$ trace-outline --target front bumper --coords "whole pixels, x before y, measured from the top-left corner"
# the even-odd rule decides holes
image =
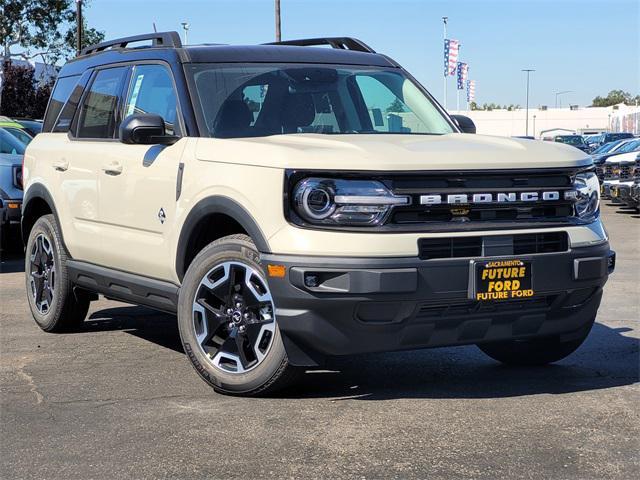
[[[611,190],[613,186],[618,185],[620,181],[616,179],[605,179],[602,183],[602,187],[601,191],[602,197],[607,198],[612,198]]]
[[[611,198],[627,203],[634,203],[634,200],[632,196],[632,189],[634,186],[634,181],[620,181],[619,183],[611,186],[610,190],[611,194]]]
[[[4,200],[0,199],[0,224],[4,225],[7,224],[19,224],[21,220],[22,200]]]
[[[327,356],[468,344],[550,335],[571,335],[594,319],[602,297],[602,289],[615,264],[615,255],[606,242],[596,246],[577,248],[565,252],[522,256],[518,258],[532,261],[534,297],[528,299],[481,303],[469,298],[470,258],[426,260],[415,258],[351,258],[262,255],[262,264],[285,265],[287,274],[282,278],[270,277],[269,284],[276,306],[276,315],[290,361],[295,365],[319,365]]]

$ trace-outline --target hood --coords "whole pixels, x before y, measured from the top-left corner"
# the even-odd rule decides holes
[[[633,152],[629,152],[616,155],[611,157],[606,160],[606,163],[635,163],[637,159],[640,159],[640,152],[637,151]]]
[[[246,164],[277,168],[302,169],[417,171],[422,170],[518,169],[586,166],[592,163],[591,157],[578,149],[564,144],[503,137],[498,137],[469,134],[452,133],[445,135],[352,134],[346,135],[294,134],[255,138],[229,139],[201,138],[197,140],[196,155],[199,160]]]
[[[21,165],[22,163],[23,155],[6,154],[0,153],[0,167],[4,166],[8,166]]]

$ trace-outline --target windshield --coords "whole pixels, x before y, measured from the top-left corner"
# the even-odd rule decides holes
[[[610,151],[621,143],[621,141],[616,141],[614,142],[610,142],[602,145],[592,152],[593,154],[606,153]]]
[[[559,142],[575,146],[578,145],[584,145],[584,141],[583,137],[579,136],[559,136],[555,138],[555,142]]]
[[[633,140],[626,143],[616,150],[616,152],[625,153],[636,151],[640,146],[640,140]]]
[[[444,134],[454,132],[453,128],[428,97],[398,69],[346,66],[288,65],[222,66],[218,64],[194,64],[190,66],[200,103],[201,112],[210,136],[222,138],[253,137],[297,133],[341,134],[360,133]]]
[[[605,141],[609,142],[617,140],[629,138],[633,138],[633,133],[623,132],[621,133],[610,133],[605,135]]]
[[[26,145],[29,144],[33,137],[27,133],[27,132],[20,128],[8,127],[6,127],[5,130]]]
[[[25,151],[26,145],[21,142],[15,137],[9,133],[4,128],[0,128],[0,153],[5,154],[17,154],[22,155]]]

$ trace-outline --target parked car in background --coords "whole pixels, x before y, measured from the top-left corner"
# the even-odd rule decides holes
[[[617,203],[623,203],[633,208],[638,208],[638,201],[636,196],[635,200],[632,195],[632,190],[637,183],[640,176],[640,153],[633,152],[627,154],[621,155],[617,167],[614,168],[614,175],[617,175],[617,183],[610,185],[610,193],[612,200]]]
[[[614,200],[614,203],[619,203],[620,199],[612,194],[612,188],[618,185],[621,181],[626,182],[630,182],[633,177],[633,169],[635,168],[638,157],[638,150],[610,157],[604,164],[604,179],[601,186],[602,196]]]
[[[583,136],[584,140],[588,147],[590,151],[593,151],[598,148],[598,140],[600,136],[600,134],[592,134],[590,135],[585,135]]]
[[[608,133],[604,133],[600,135],[597,141],[597,145],[604,145],[604,144],[618,140],[626,139],[630,138],[634,138],[633,133],[627,132],[610,132]]]
[[[596,172],[601,183],[605,180],[605,163],[609,159],[618,155],[636,151],[640,151],[640,139],[632,138],[630,139],[620,140],[616,142],[612,142],[613,146],[608,152],[598,154],[595,152],[592,153],[593,160],[596,167]]]
[[[33,136],[29,134],[21,124],[7,117],[0,116],[0,128],[18,139],[22,143],[26,145],[32,140]]]
[[[22,185],[22,162],[24,153],[26,146],[15,137],[0,127],[0,248],[6,243],[10,225],[19,225],[21,217],[21,209],[23,196]]]
[[[24,118],[15,118],[15,122],[19,124],[33,137],[41,132],[43,123],[41,120],[36,120]]]
[[[565,144],[570,145],[583,151],[588,153],[590,150],[589,146],[585,143],[584,138],[580,135],[558,135],[554,137],[554,141]]]

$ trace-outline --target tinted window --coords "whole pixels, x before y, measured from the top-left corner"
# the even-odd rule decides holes
[[[164,120],[167,134],[173,135],[176,129],[177,111],[177,98],[169,71],[161,65],[142,65],[135,67],[130,83],[125,110],[125,117],[130,115],[147,113],[160,115]]]
[[[118,120],[117,112],[119,96],[121,92],[126,75],[127,67],[118,67],[98,71],[85,98],[81,109],[78,123],[77,136],[81,138],[113,138]]]
[[[58,78],[51,96],[45,116],[43,124],[43,132],[50,132],[64,104],[69,97],[79,77],[80,76],[72,76],[70,77]]]
[[[64,106],[61,111],[53,127],[52,132],[67,132],[69,131],[79,103],[85,88],[91,76],[92,71],[86,71],[77,82]]]

